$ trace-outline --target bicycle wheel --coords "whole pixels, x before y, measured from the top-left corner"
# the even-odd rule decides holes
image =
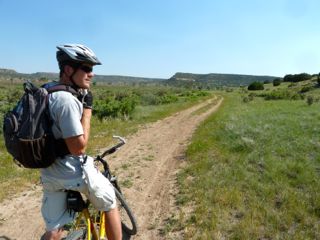
[[[116,187],[115,190],[116,197],[119,204],[118,203],[118,208],[120,212],[121,221],[122,229],[125,234],[131,235],[135,235],[137,232],[137,226],[136,221],[130,209],[123,196]]]

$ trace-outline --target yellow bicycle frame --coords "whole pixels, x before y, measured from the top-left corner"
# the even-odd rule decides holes
[[[105,229],[106,217],[105,212],[100,212],[95,216],[90,216],[90,214],[88,208],[86,208],[82,210],[82,211],[79,215],[76,220],[76,224],[75,225],[77,230],[80,226],[80,222],[84,216],[85,223],[87,228],[87,239],[90,240],[93,235],[93,240],[101,240],[106,239],[106,227]],[[99,225],[99,234],[98,236],[97,230],[95,224],[100,224]],[[97,220],[99,220],[99,223],[97,223],[96,219]]]

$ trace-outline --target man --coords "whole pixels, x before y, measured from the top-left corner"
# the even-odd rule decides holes
[[[111,184],[105,177],[91,175],[100,186],[94,190],[88,188],[87,173],[84,169],[88,169],[92,174],[93,162],[93,158],[85,156],[85,150],[88,142],[90,130],[90,122],[92,114],[92,95],[89,90],[93,75],[93,66],[102,64],[92,50],[85,46],[77,44],[70,44],[57,46],[57,60],[59,64],[60,72],[60,79],[59,84],[68,85],[80,93],[77,97],[66,91],[62,91],[54,92],[49,95],[49,107],[50,115],[53,121],[52,131],[56,139],[64,139],[69,154],[57,159],[52,165],[47,168],[41,169],[41,177],[43,188],[43,192],[42,215],[46,224],[46,233],[42,236],[46,240],[54,240],[61,239],[63,231],[62,227],[73,220],[73,216],[66,209],[66,190],[75,190],[85,194],[97,209],[106,212],[107,236],[109,240],[122,238],[120,217],[116,207],[115,193]],[[50,83],[49,85],[58,84],[56,83]],[[100,174],[97,170],[96,175]]]

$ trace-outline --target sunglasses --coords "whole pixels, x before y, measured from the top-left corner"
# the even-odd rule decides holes
[[[80,69],[86,73],[89,73],[93,71],[93,67],[91,66],[87,66],[83,65],[79,67]]]

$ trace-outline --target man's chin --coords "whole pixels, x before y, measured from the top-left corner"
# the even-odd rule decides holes
[[[83,89],[90,89],[90,83],[86,84],[82,84],[81,87]]]

